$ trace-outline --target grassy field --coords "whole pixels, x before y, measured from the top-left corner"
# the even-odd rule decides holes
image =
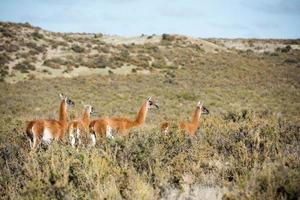
[[[163,56],[173,63],[153,70],[146,67],[151,73],[144,75],[133,72],[128,75],[115,74],[82,76],[70,78],[60,78],[21,80],[15,83],[0,82],[0,168],[0,199],[7,199],[177,199],[298,199],[300,194],[300,51],[295,49],[262,53],[238,50],[214,52],[206,52],[190,46],[180,46],[176,41],[171,44],[164,44]],[[143,101],[150,96],[159,103],[161,109],[149,111],[145,124],[142,128],[133,129],[130,136],[117,137],[113,140],[103,139],[93,148],[87,145],[75,150],[68,143],[67,138],[61,142],[54,142],[47,148],[41,148],[36,152],[30,152],[29,144],[24,134],[27,121],[38,118],[58,118],[59,92],[65,93],[77,104],[69,113],[70,118],[81,116],[82,102],[93,105],[98,113],[93,118],[120,115],[134,118]],[[179,133],[175,126],[170,134],[164,135],[159,132],[160,123],[166,120],[171,121],[175,124],[181,119],[185,120],[190,119],[199,100],[204,101],[204,105],[210,110],[210,115],[202,116],[199,129],[195,138]],[[148,51],[147,45],[135,47]],[[134,54],[130,50],[129,59]]]

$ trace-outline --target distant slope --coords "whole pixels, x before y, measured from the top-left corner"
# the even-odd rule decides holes
[[[113,73],[120,74],[140,73],[144,74],[153,73],[163,70],[182,68],[187,67],[194,64],[196,59],[201,55],[228,52],[247,51],[260,52],[288,51],[291,49],[299,49],[300,40],[252,40],[204,39],[199,39],[178,35],[172,35],[164,34],[160,36],[156,35],[143,35],[135,37],[130,37],[112,36],[100,34],[76,33],[58,33],[46,31],[28,24],[21,24],[0,22],[0,80],[12,83],[23,80],[39,78],[64,77],[73,77],[81,75],[99,74],[106,75]]]

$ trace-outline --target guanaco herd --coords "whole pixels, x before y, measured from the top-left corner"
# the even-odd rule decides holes
[[[75,104],[72,100],[63,94],[59,94],[61,100],[59,110],[59,120],[49,119],[39,119],[30,121],[27,126],[26,131],[27,136],[29,139],[31,149],[35,149],[41,144],[49,144],[53,140],[62,140],[67,132],[69,135],[70,142],[73,147],[79,146],[81,143],[81,139],[85,133],[89,136],[92,145],[95,146],[96,142],[96,138],[106,138],[114,139],[113,134],[126,135],[128,134],[130,129],[134,127],[141,127],[145,122],[146,116],[149,109],[154,108],[160,109],[159,106],[149,97],[143,103],[135,119],[130,119],[123,117],[100,118],[100,119],[91,120],[91,115],[95,113],[93,106],[89,105],[84,105],[82,116],[83,117],[69,122],[68,119],[68,111],[69,107],[73,107]],[[199,101],[192,119],[191,122],[180,121],[178,124],[179,129],[193,136],[195,135],[199,125],[199,121],[201,114],[209,114],[209,110],[203,106],[203,102]],[[166,134],[170,132],[171,122],[165,122],[161,124],[161,132]]]

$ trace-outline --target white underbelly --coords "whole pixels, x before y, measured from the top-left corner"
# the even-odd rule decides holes
[[[42,142],[46,144],[52,143],[51,142],[53,139],[54,138],[52,133],[51,133],[49,129],[46,128],[43,133]]]

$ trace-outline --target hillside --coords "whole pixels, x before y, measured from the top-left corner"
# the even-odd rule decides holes
[[[80,33],[54,33],[26,24],[0,23],[0,63],[1,67],[0,98],[0,199],[261,199],[297,199],[300,195],[300,101],[300,40],[217,39],[199,39],[178,35],[143,35],[136,37],[127,37]],[[57,119],[60,99],[57,95],[62,92],[75,101],[75,107],[69,111],[70,119],[80,117],[84,104],[92,104],[97,112],[93,119],[114,116],[123,116],[134,118],[142,103],[150,95],[160,106],[160,110],[150,110],[142,127],[131,130],[129,136],[116,136],[114,140],[98,138],[96,147],[89,147],[87,138],[77,151],[70,146],[68,135],[63,141],[55,142],[48,147],[41,148],[36,152],[30,152],[28,140],[25,135],[26,124],[32,119],[45,118]],[[176,124],[181,120],[190,120],[200,99],[211,114],[202,116],[196,137],[190,137],[178,131]],[[160,134],[160,124],[165,121],[169,121],[173,124],[170,135]]]
[[[165,70],[181,68],[188,68],[196,64],[203,63],[207,57],[217,53],[225,53],[258,52],[264,54],[274,54],[276,57],[276,52],[285,51],[285,48],[300,49],[300,40],[247,40],[237,39],[233,40],[219,39],[197,39],[185,36],[165,34],[161,36],[153,35],[142,35],[138,37],[124,37],[99,34],[73,33],[57,33],[46,31],[28,24],[1,23],[0,24],[0,49],[1,79],[7,82],[14,83],[19,81],[38,78],[65,77],[73,77],[81,75],[88,75],[95,74],[106,75],[110,73],[121,74],[139,73],[146,74]]]

